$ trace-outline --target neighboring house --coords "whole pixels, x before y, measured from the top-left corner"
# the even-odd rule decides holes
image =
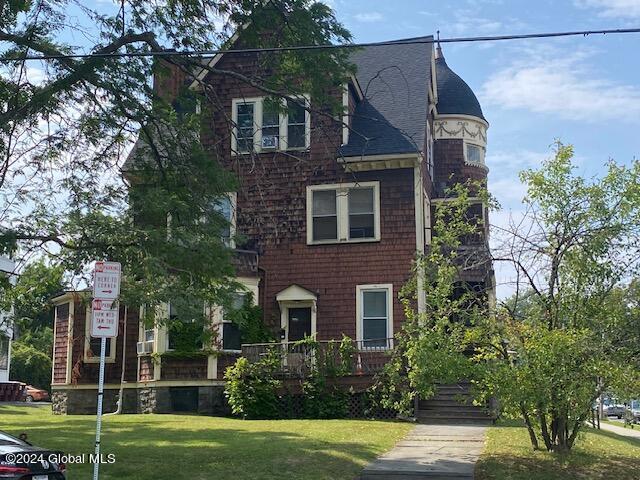
[[[315,114],[292,104],[287,114],[274,114],[266,110],[262,91],[228,76],[206,74],[203,79],[213,85],[224,107],[209,106],[201,137],[203,144],[237,174],[241,188],[231,195],[227,210],[232,230],[248,240],[236,254],[237,276],[263,310],[265,322],[286,345],[310,335],[322,341],[350,336],[363,354],[374,352],[378,362],[403,323],[403,309],[397,295],[410,277],[413,259],[430,246],[433,204],[442,200],[447,185],[468,180],[486,181],[488,169],[485,163],[488,124],[472,89],[448,67],[440,49],[429,43],[366,47],[352,54],[358,72],[335,94],[346,110],[342,120]],[[191,360],[161,355],[171,348],[171,339],[164,328],[143,329],[133,308],[127,314],[125,411],[158,412],[185,409],[213,412],[222,408],[223,372],[243,351],[249,356],[260,353],[261,346],[241,346],[235,326],[219,315],[215,321],[220,333],[219,354]],[[95,410],[97,343],[85,337],[90,311],[80,293],[70,292],[55,299],[56,309],[53,383],[55,412],[80,413]],[[466,241],[465,247],[478,252],[478,266],[464,272],[461,282],[493,292],[493,268],[487,256],[487,228]],[[112,406],[120,375],[123,335],[110,342],[106,371],[107,409]],[[211,60],[220,70],[241,69],[251,56],[220,55]],[[176,70],[171,77],[157,80],[157,88],[169,95],[190,80]],[[473,213],[486,219],[487,207],[478,202]],[[126,167],[135,168],[135,154],[143,150],[140,140]],[[164,316],[172,316],[172,309],[167,306]]]
[[[9,375],[11,360],[11,343],[13,335],[13,330],[11,318],[12,311],[0,311],[0,383],[9,381]],[[16,265],[8,258],[0,255],[0,275],[7,276],[11,279],[15,279],[14,271]]]

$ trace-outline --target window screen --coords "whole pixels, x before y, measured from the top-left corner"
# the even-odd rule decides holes
[[[338,238],[337,227],[336,191],[337,190],[320,190],[313,192],[313,209],[312,213],[313,221],[313,241],[326,240],[335,240]]]
[[[364,346],[373,347],[385,347],[388,334],[387,330],[388,314],[388,290],[368,290],[362,291],[362,335]]]

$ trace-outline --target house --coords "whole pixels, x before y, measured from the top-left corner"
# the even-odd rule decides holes
[[[11,319],[12,312],[8,311],[0,311],[0,383],[9,381],[9,375],[11,360],[11,343],[13,336],[13,329]],[[15,263],[6,257],[0,255],[0,276],[9,277],[10,281],[15,278]]]
[[[488,169],[485,163],[488,124],[473,90],[448,66],[440,47],[434,48],[433,37],[425,37],[421,43],[374,46],[359,49],[351,55],[358,72],[334,94],[345,110],[341,118],[315,114],[299,105],[289,104],[287,114],[269,111],[262,91],[235,78],[203,72],[201,78],[215,88],[222,105],[207,108],[200,141],[215,152],[225,167],[235,171],[241,188],[230,194],[226,211],[232,228],[249,241],[236,247],[237,278],[263,310],[263,320],[286,346],[309,335],[323,341],[350,336],[362,353],[374,353],[371,363],[381,362],[381,353],[389,348],[404,319],[398,293],[410,277],[415,255],[428,249],[431,239],[431,210],[452,183],[470,180],[486,181]],[[105,409],[115,408],[114,397],[120,385],[123,344],[125,349],[124,411],[153,412],[188,410],[211,413],[223,410],[224,370],[242,353],[259,355],[260,345],[241,345],[235,325],[220,315],[215,324],[219,331],[218,353],[189,359],[170,355],[173,340],[165,327],[144,328],[134,307],[121,310],[121,336],[108,342]],[[61,413],[85,413],[95,410],[98,343],[87,336],[90,312],[87,294],[68,292],[54,300],[56,306],[53,386],[54,411]],[[489,260],[466,272],[460,280],[493,291],[493,270]],[[210,61],[221,70],[241,69],[252,55],[218,55]],[[169,95],[191,80],[175,69],[168,78],[157,79],[158,87]],[[477,251],[480,258],[487,249],[486,230],[468,241],[465,247]],[[486,220],[487,207],[478,201],[474,211]],[[172,316],[172,307],[166,306],[164,316]]]

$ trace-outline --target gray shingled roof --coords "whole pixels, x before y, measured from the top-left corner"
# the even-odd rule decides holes
[[[462,114],[474,116],[484,119],[481,107],[476,96],[470,87],[454,72],[448,66],[443,56],[435,59],[438,96],[437,110],[438,114]]]
[[[365,47],[356,51],[351,59],[357,67],[356,77],[362,89],[365,99],[357,105],[352,120],[352,130],[349,136],[349,143],[341,147],[339,154],[345,156],[374,155],[418,152],[422,150],[425,139],[428,105],[428,91],[431,80],[430,62],[432,43],[404,44]],[[434,37],[430,36],[424,39],[432,41]]]

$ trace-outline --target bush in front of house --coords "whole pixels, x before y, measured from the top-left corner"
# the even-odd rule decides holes
[[[225,394],[233,414],[244,418],[257,419],[265,419],[280,418],[280,414],[278,390],[282,387],[282,382],[276,379],[275,375],[279,366],[279,357],[275,349],[269,352],[262,360],[252,363],[246,358],[242,357],[238,359],[234,365],[228,368],[225,374],[226,386]]]

